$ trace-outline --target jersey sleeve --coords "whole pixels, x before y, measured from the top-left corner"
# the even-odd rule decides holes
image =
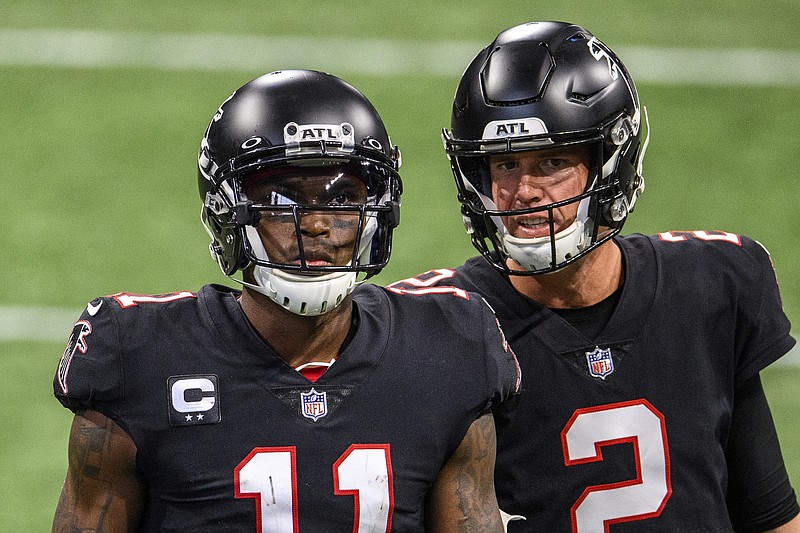
[[[741,299],[738,311],[737,325],[736,352],[737,362],[736,383],[742,383],[785,354],[794,346],[795,340],[790,336],[791,325],[784,312],[776,274],[767,250],[759,243],[750,239],[743,238],[743,245],[754,262],[753,269],[760,273],[760,286],[744,287],[750,297]]]
[[[84,409],[93,409],[109,414],[104,410],[107,404],[122,397],[123,393],[123,384],[118,337],[118,329],[116,324],[113,304],[104,298],[98,298],[89,303],[87,308],[73,326],[65,349],[59,361],[53,383],[55,397],[66,407],[73,411]]]
[[[496,407],[517,395],[520,389],[522,376],[521,371],[516,355],[507,340],[501,326],[489,304],[476,293],[471,296],[480,301],[484,307],[484,349],[486,356],[488,383],[490,388],[489,395],[491,402],[487,408]]]

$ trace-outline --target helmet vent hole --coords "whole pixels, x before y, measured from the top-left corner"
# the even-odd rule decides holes
[[[587,94],[573,92],[570,97],[573,101],[586,102],[600,93],[603,89]]]

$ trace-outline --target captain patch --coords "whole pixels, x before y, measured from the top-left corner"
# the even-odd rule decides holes
[[[211,424],[219,423],[221,418],[220,411],[218,388],[218,380],[216,375],[186,375],[184,376],[171,376],[168,380],[169,421],[172,426],[187,426]]]

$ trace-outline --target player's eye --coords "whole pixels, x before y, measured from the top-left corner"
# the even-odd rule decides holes
[[[341,182],[333,186],[328,190],[327,201],[327,205],[360,205],[366,203],[366,189],[361,182]]]
[[[507,172],[512,171],[519,168],[519,162],[512,160],[502,161],[496,163],[495,168],[501,171]]]
[[[351,194],[345,193],[340,193],[330,198],[328,202],[329,205],[355,205],[361,203],[356,196]]]
[[[544,161],[543,166],[550,168],[559,169],[569,165],[568,160],[561,158],[551,158]]]

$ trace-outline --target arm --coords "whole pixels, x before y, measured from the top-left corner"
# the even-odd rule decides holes
[[[128,435],[110,419],[96,411],[89,410],[75,414],[69,438],[68,471],[55,514],[52,531],[73,533],[102,531],[107,532],[125,532],[135,530],[144,506],[144,484],[135,471],[136,446]]]
[[[793,519],[786,523],[774,529],[767,530],[765,533],[800,533],[800,515],[796,515]]]
[[[487,412],[473,422],[460,445],[440,472],[435,482],[428,502],[427,515],[428,529],[436,533],[455,533],[478,532],[483,533],[502,532],[503,528],[494,488],[494,472],[496,445],[496,439],[493,415]]]
[[[800,532],[799,508],[784,463],[773,418],[758,373],[735,387],[731,425],[726,448],[726,457],[728,464],[729,481],[727,499],[732,522],[735,530],[743,533],[773,531],[784,533]]]

